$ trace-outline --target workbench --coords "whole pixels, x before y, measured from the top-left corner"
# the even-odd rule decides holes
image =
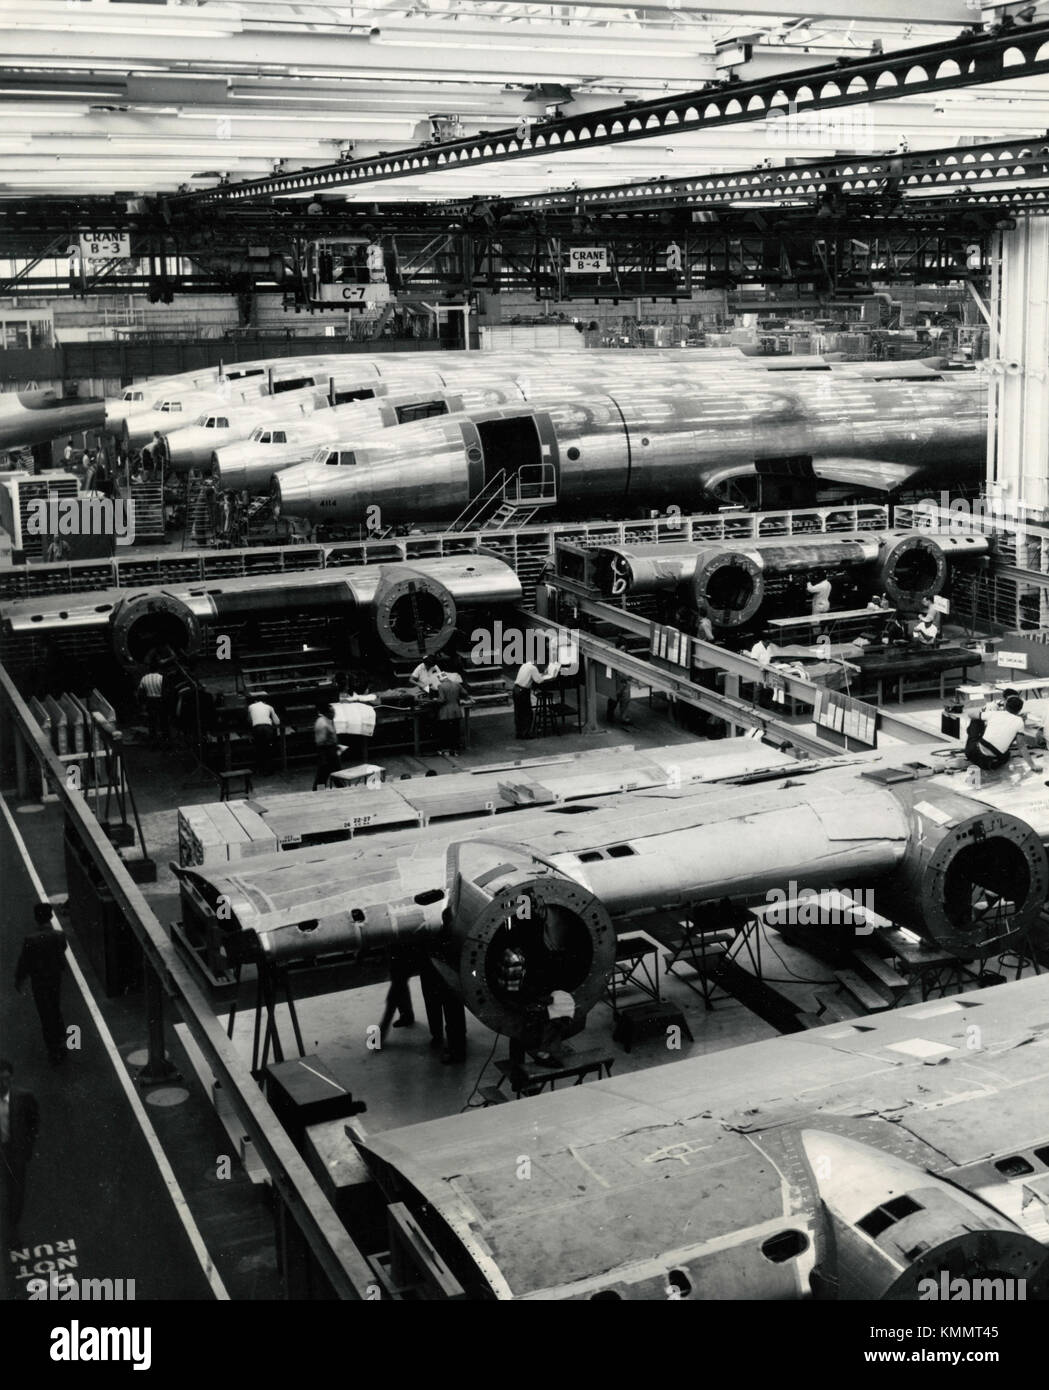
[[[982,665],[983,656],[966,648],[954,646],[923,648],[895,646],[872,648],[852,663],[861,671],[851,692],[855,696],[860,690],[874,692],[879,705],[885,703],[886,689],[897,702],[902,702],[906,695],[936,693],[941,699],[945,698],[949,676],[951,685],[963,683],[969,667]]]

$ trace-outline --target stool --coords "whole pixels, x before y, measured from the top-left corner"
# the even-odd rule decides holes
[[[533,718],[533,737],[541,737],[547,734],[559,735],[563,732],[564,717],[562,707],[556,691],[536,687],[536,703]]]
[[[225,770],[212,772],[220,787],[220,802],[230,801],[232,783],[236,781],[243,781],[243,794],[246,799],[253,795],[253,770],[249,768],[234,768]]]
[[[573,1084],[580,1085],[588,1075],[595,1075],[599,1079],[610,1079],[615,1058],[596,1051],[568,1055],[559,1066],[545,1067],[530,1060],[519,1062],[509,1059],[497,1059],[495,1065],[502,1076],[495,1091],[508,1079],[516,1100],[523,1096],[540,1094],[548,1086],[553,1091],[557,1080],[574,1079]]]

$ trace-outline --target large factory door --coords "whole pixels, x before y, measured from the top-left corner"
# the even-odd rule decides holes
[[[518,417],[496,419],[477,423],[477,428],[483,449],[484,463],[484,482],[486,487],[501,470],[510,478],[519,475],[523,469],[532,469],[532,479],[538,478],[542,457],[541,443],[534,416],[526,415]]]

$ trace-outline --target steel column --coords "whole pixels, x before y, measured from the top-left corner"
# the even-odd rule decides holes
[[[991,376],[992,388],[988,485],[1027,512],[1043,517],[1049,513],[1049,217],[1030,217],[1015,228],[996,235],[996,271],[992,290],[996,291],[997,326],[992,338]]]

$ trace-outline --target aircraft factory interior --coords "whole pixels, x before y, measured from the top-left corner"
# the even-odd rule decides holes
[[[864,1337],[960,1303],[986,1326],[1049,1288],[1049,0],[834,0],[792,10],[766,0],[590,0],[582,5],[455,0],[0,2],[0,886],[0,1297],[51,1310],[51,1361],[135,1358],[132,1330],[162,1304],[577,1301],[866,1304]],[[899,1355],[983,1357],[990,1341],[937,1353],[931,1325]],[[171,1356],[194,1354],[185,1313]]]

